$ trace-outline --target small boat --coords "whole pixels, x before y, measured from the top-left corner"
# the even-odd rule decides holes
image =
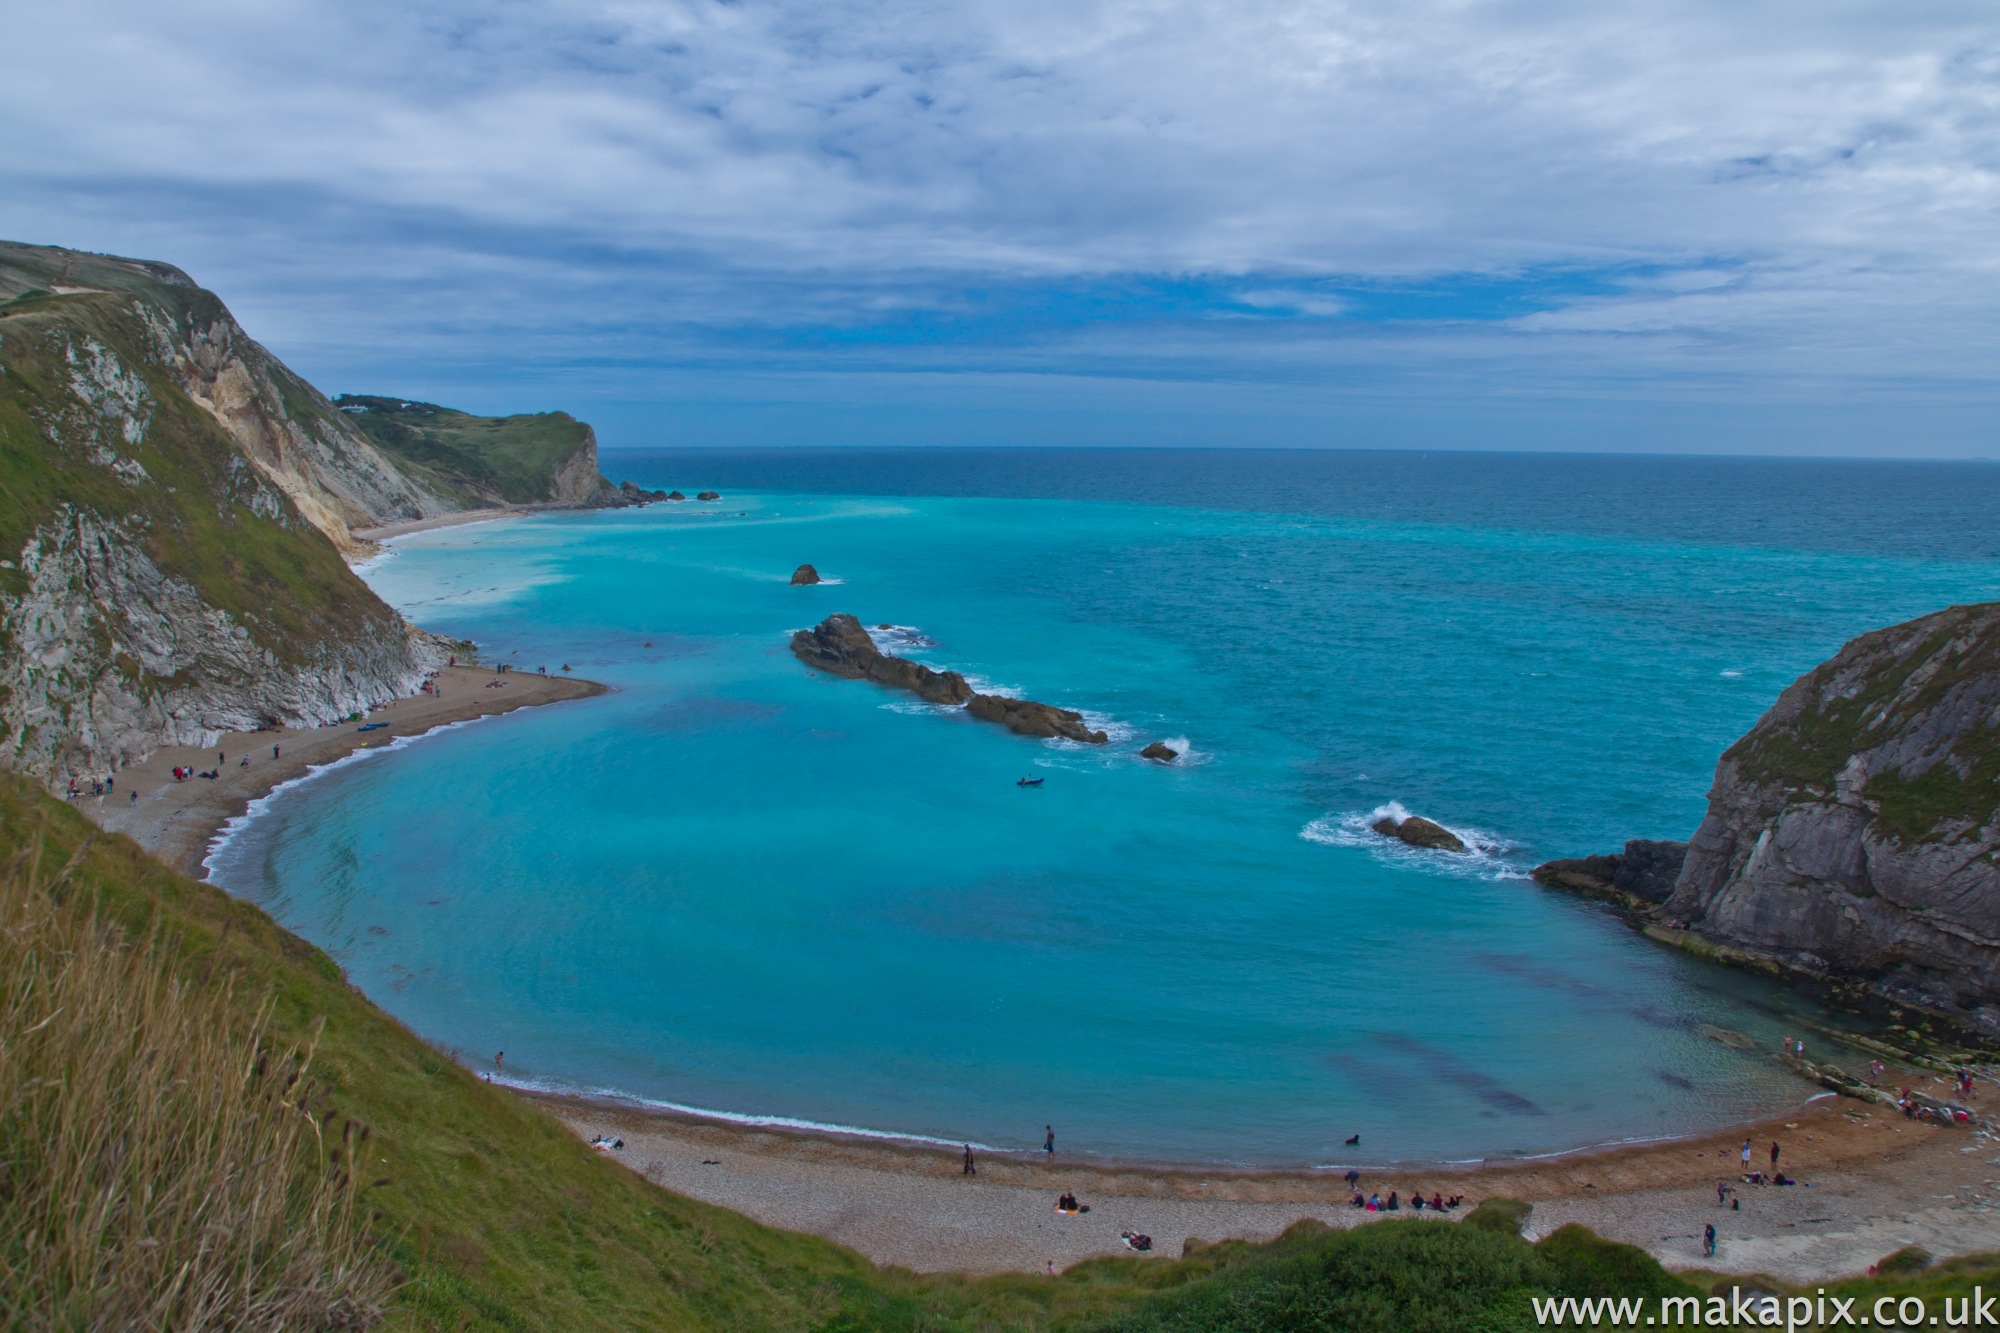
[[[1025,776],[1017,780],[1017,786],[1024,787],[1037,787],[1043,784],[1045,779],[1042,777],[1027,777]]]

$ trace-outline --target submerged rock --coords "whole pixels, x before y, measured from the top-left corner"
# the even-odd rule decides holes
[[[667,494],[666,499],[670,501],[685,501],[686,497],[683,493],[677,490],[673,490]]]
[[[1085,727],[1081,713],[1030,701],[975,693],[960,674],[954,671],[940,672],[918,663],[882,653],[855,616],[836,612],[813,629],[797,631],[790,642],[793,653],[808,666],[847,678],[862,679],[911,691],[927,701],[943,705],[966,705],[972,716],[999,723],[1020,734],[1037,737],[1061,737],[1089,744],[1107,744],[1108,734]]]
[[[1140,753],[1142,758],[1170,764],[1179,758],[1179,752],[1161,742],[1155,742],[1146,746]]]
[[[1391,817],[1384,817],[1370,826],[1377,834],[1398,839],[1409,845],[1425,849],[1464,853],[1467,849],[1462,840],[1439,824],[1419,816],[1410,816],[1399,823]]]
[[[808,586],[817,584],[821,582],[821,577],[814,566],[810,564],[802,564],[793,573],[790,580],[792,586]]]

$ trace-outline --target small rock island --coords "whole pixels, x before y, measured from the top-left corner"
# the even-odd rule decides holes
[[[975,693],[957,671],[940,672],[906,659],[881,653],[856,617],[836,612],[813,629],[796,631],[791,641],[792,652],[808,666],[850,679],[867,679],[886,686],[908,690],[929,702],[942,705],[963,705],[972,716],[1004,725],[1018,734],[1040,738],[1059,737],[1088,744],[1107,744],[1107,733],[1088,729],[1080,713],[1032,701]]]
[[[793,573],[790,579],[790,584],[794,586],[809,586],[818,584],[823,580],[816,569],[811,563],[800,565]]]
[[[1163,763],[1174,763],[1179,757],[1179,752],[1161,742],[1153,742],[1145,747],[1140,753],[1142,758]]]
[[[1386,837],[1395,838],[1413,847],[1463,854],[1467,849],[1462,840],[1441,825],[1420,816],[1411,816],[1399,822],[1392,817],[1385,817],[1370,825],[1373,831]]]

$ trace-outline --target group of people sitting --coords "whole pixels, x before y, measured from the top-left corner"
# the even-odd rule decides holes
[[[1089,1211],[1089,1206],[1080,1204],[1073,1192],[1067,1191],[1060,1195],[1055,1207],[1056,1214],[1070,1216],[1081,1214]]]
[[[1373,1212],[1399,1211],[1402,1206],[1398,1193],[1392,1189],[1385,1202],[1378,1194],[1363,1195],[1358,1189],[1351,1199],[1351,1206]],[[1441,1193],[1435,1193],[1428,1202],[1419,1192],[1412,1196],[1409,1206],[1414,1210],[1421,1211],[1428,1208],[1439,1212],[1460,1207],[1464,1196],[1455,1194],[1447,1200]]]
[[[1896,1103],[1906,1117],[1910,1119],[1951,1124],[1968,1122],[1971,1114],[1963,1108],[1931,1104],[1925,1100],[1921,1100],[1907,1087],[1900,1090]],[[1961,1088],[1967,1084],[1962,1080]]]
[[[114,788],[116,778],[93,780],[90,794],[99,797],[109,794]],[[73,799],[80,797],[82,793],[76,778],[69,778],[66,798]]]
[[[192,766],[177,766],[172,770],[175,781],[184,781],[196,778],[213,780],[219,778],[219,770],[197,771]]]

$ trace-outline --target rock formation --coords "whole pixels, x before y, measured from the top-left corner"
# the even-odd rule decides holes
[[[806,586],[815,585],[821,582],[821,578],[814,566],[810,564],[802,564],[793,573],[790,580],[792,586]]]
[[[1161,742],[1153,742],[1145,747],[1140,753],[1142,758],[1165,763],[1173,763],[1179,758],[1179,752]]]
[[[1027,700],[974,693],[966,706],[972,716],[1004,725],[1016,733],[1037,738],[1062,738],[1083,743],[1100,745],[1108,742],[1107,732],[1088,728],[1081,713]]]
[[[1672,894],[1687,851],[1687,843],[1636,839],[1627,842],[1622,853],[1550,861],[1534,868],[1533,878],[1544,885],[1622,904],[1636,909],[1661,904]]]
[[[683,493],[677,490],[673,490],[667,494],[665,498],[670,501],[685,501],[686,497]]]
[[[221,302],[171,266],[0,243],[0,449],[9,459],[9,503],[0,510],[0,762],[46,778],[104,774],[167,743],[203,744],[220,729],[327,722],[410,692],[446,656],[442,644],[405,623],[347,568],[342,556],[366,551],[350,529],[450,512],[453,501],[399,470],[318,393],[245,335]]]
[[[1765,956],[1788,969],[1860,979],[1891,1000],[1921,1005],[2000,1034],[2000,677],[2000,603],[1956,607],[1858,638],[1785,690],[1759,722],[1720,758],[1704,821],[1694,835],[1664,916],[1687,921],[1695,934]]]
[[[701,492],[695,497],[699,501],[716,501],[721,498],[718,492],[710,490]]]
[[[1399,822],[1392,817],[1384,817],[1371,825],[1372,830],[1383,836],[1394,838],[1414,847],[1458,853],[1466,852],[1466,846],[1456,835],[1434,822],[1419,816],[1410,816]]]
[[[793,653],[809,666],[847,678],[871,680],[887,686],[908,690],[931,703],[962,706],[975,696],[959,672],[940,672],[903,658],[882,654],[854,616],[834,613],[813,629],[797,631],[790,642]]]
[[[938,672],[917,662],[881,653],[856,617],[836,612],[813,629],[797,631],[790,642],[793,653],[809,666],[843,677],[868,680],[911,691],[927,701],[944,705],[965,705],[970,715],[1005,725],[1019,734],[1045,738],[1060,737],[1091,744],[1107,744],[1108,734],[1085,727],[1081,713],[1030,701],[975,693],[957,671]]]

